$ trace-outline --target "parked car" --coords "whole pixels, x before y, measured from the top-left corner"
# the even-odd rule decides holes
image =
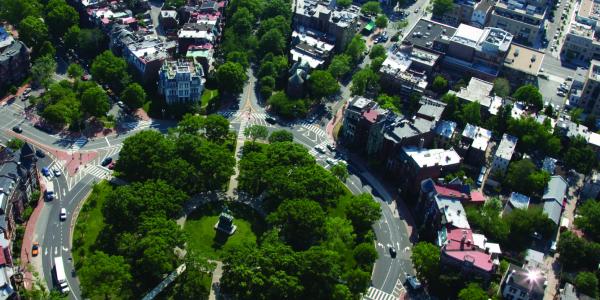
[[[414,276],[410,275],[407,272],[406,274],[406,279],[410,287],[415,290],[420,289],[422,286],[419,280]]]
[[[314,147],[316,151],[321,153],[325,153],[325,149],[321,146],[316,146]]]
[[[337,164],[337,161],[335,159],[331,158],[327,158],[326,161],[328,164],[333,165]]]
[[[36,156],[41,157],[39,158],[43,158],[45,157],[45,153],[42,150],[38,149],[35,152]]]
[[[43,167],[42,170],[42,174],[47,177],[48,176],[50,176],[50,172],[48,167]]]
[[[65,208],[61,208],[60,213],[60,215],[59,216],[61,221],[65,221],[67,217],[67,213]]]
[[[108,157],[104,159],[101,163],[101,165],[105,167],[109,165],[113,161],[112,157]]]
[[[34,242],[32,246],[32,252],[31,252],[33,257],[36,257],[39,253],[39,244],[38,242]]]
[[[18,126],[14,126],[12,129],[13,131],[17,133],[21,133],[23,132],[22,128]]]

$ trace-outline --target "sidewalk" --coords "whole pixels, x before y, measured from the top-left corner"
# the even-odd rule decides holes
[[[30,253],[33,241],[33,237],[36,226],[37,221],[45,204],[43,199],[43,195],[45,190],[44,182],[39,180],[40,186],[40,197],[38,203],[28,221],[27,221],[25,233],[23,239],[20,256],[21,262],[21,268],[23,272],[24,281],[24,285],[26,289],[30,289],[34,280],[32,272],[29,271],[27,267],[32,258]],[[42,272],[32,262],[33,270],[41,274]],[[38,174],[38,179],[41,179],[41,178]]]
[[[18,88],[16,93],[14,96],[16,97],[24,93],[25,89],[27,89],[30,85],[31,84],[27,83],[26,84]],[[0,105],[4,105],[13,95],[10,94],[5,97],[1,99],[0,100]]]

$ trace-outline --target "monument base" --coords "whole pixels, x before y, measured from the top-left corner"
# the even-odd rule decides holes
[[[235,232],[237,228],[237,226],[236,225],[232,225],[230,229],[231,230],[229,230],[219,227],[219,222],[217,222],[214,227],[216,231],[217,230],[218,230],[229,235],[233,235]]]

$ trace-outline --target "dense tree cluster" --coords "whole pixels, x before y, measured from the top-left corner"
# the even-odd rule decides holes
[[[301,299],[351,299],[364,292],[370,283],[370,269],[377,256],[372,243],[372,223],[380,217],[380,206],[368,195],[351,196],[333,175],[319,166],[303,146],[283,140],[266,145],[249,142],[243,148],[243,156],[240,162],[239,189],[252,195],[264,195],[264,207],[269,213],[267,219],[274,230],[266,232],[261,239],[259,246],[240,246],[230,249],[224,260],[224,272],[221,282],[224,290],[239,299],[263,299],[278,298]]]
[[[534,163],[528,159],[511,162],[505,180],[505,184],[514,191],[531,196],[536,195],[541,195],[543,191],[550,179],[550,174],[542,170],[538,170]]]
[[[526,153],[536,153],[555,156],[560,152],[561,146],[560,139],[551,133],[552,128],[549,122],[541,124],[532,117],[523,117],[525,118],[509,119],[507,131],[510,134],[520,139],[517,145],[518,149]]]
[[[156,131],[143,131],[125,140],[120,154],[120,158],[115,168],[123,178],[129,181],[143,181],[153,179],[159,179],[168,180],[173,186],[190,193],[223,188],[233,173],[233,167],[235,163],[232,152],[233,148],[229,131],[229,123],[220,116],[203,117],[186,115],[175,130],[167,137]]]
[[[594,149],[588,144],[585,138],[581,136],[576,136],[578,137],[571,138],[565,151],[563,156],[565,164],[569,169],[574,169],[578,172],[585,174],[589,174],[592,170],[598,166],[598,162],[596,153]]]
[[[444,117],[448,119],[456,122],[462,127],[468,123],[476,126],[481,125],[481,107],[479,102],[473,102],[465,103],[461,102],[455,94],[451,93],[446,93],[441,98],[447,105],[444,111]]]
[[[102,53],[95,58],[91,66],[91,74],[95,80],[102,84],[108,84],[114,91],[119,92],[123,91],[124,89],[129,83],[131,79],[127,70],[127,62],[122,58],[115,56],[112,52],[107,50]]]
[[[569,271],[582,270],[588,270],[595,271],[600,261],[600,243],[589,241],[579,237],[574,233],[570,231],[566,231],[562,233],[558,242],[557,249],[560,254],[558,259],[564,269]]]
[[[600,202],[593,199],[588,199],[583,205],[579,207],[578,212],[579,217],[575,219],[575,223],[577,227],[581,229],[593,240],[600,243]]]
[[[531,84],[527,84],[520,87],[514,92],[513,97],[518,101],[523,102],[532,106],[537,110],[541,110],[543,107],[543,99],[542,94],[538,91],[540,90]]]

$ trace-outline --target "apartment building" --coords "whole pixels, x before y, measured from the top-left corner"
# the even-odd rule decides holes
[[[301,32],[293,31],[292,34],[292,39],[290,53],[293,62],[303,61],[307,62],[312,69],[321,67],[330,60],[334,46],[334,42],[325,34],[309,29]]]
[[[404,175],[399,178],[399,185],[410,193],[414,194],[419,192],[421,182],[428,178],[438,178],[443,174],[457,170],[462,160],[459,154],[453,149],[428,149],[420,147],[408,146],[401,149],[398,156],[398,160],[399,164],[398,173]]]
[[[202,67],[194,62],[193,60],[167,60],[160,69],[158,85],[160,94],[164,96],[167,104],[186,103],[191,103],[198,102],[202,93],[204,81]]]
[[[470,124],[466,124],[466,125],[462,133],[460,146],[459,150],[469,163],[476,165],[480,165],[485,163],[485,158],[492,136],[492,131],[481,127]]]
[[[495,172],[503,174],[507,171],[509,164],[516,147],[518,139],[516,137],[506,134],[504,134],[500,143],[497,148],[493,158],[491,169],[492,174]]]
[[[435,64],[439,55],[433,53],[429,54],[424,52],[418,56],[410,55],[413,53],[417,54],[419,50],[417,49],[412,49],[411,53],[400,51],[394,51],[390,52],[384,61],[379,71],[381,78],[381,84],[391,90],[395,90],[399,93],[407,96],[413,93],[422,93],[426,90],[428,83],[426,73],[425,71],[418,71],[412,68],[413,62],[416,60],[421,60],[425,63]]]
[[[478,1],[474,0],[455,0],[454,2],[453,9],[441,16],[440,21],[455,27],[461,24],[469,24],[479,28],[483,28],[489,19],[492,10],[495,2],[491,0],[482,0]]]
[[[20,41],[14,39],[4,28],[0,26],[0,89],[13,85],[18,86],[27,75],[29,71],[30,63],[30,54],[25,44]]]
[[[600,115],[600,60],[593,60],[590,62],[590,66],[587,73],[579,101],[578,106],[582,108],[587,112],[596,115]]]
[[[527,47],[519,45],[513,43],[510,48],[503,64],[502,75],[505,78],[510,78],[509,82],[513,88],[517,88],[525,84],[537,85],[538,77],[545,54],[544,52]]]
[[[532,45],[540,38],[544,28],[544,20],[546,12],[546,0],[498,0],[494,6],[488,26],[495,27],[505,30],[514,35],[516,42],[528,45]]]
[[[506,31],[498,28],[488,27],[482,29],[461,23],[450,40],[448,50],[444,59],[444,64],[453,69],[466,72],[481,79],[492,81],[497,77],[501,69],[513,39],[513,35]]]
[[[533,266],[525,265],[521,267],[511,264],[508,269],[501,283],[501,293],[504,299],[513,300],[542,300],[544,297],[545,289],[547,284],[545,275],[543,271]]]
[[[310,28],[325,33],[331,36],[335,41],[336,52],[341,52],[352,38],[359,31],[359,20],[360,8],[353,5],[347,8],[343,9],[336,7],[335,0],[296,0],[293,19],[295,28],[299,30],[302,28]]]
[[[579,2],[575,3],[575,9],[577,13],[569,25],[561,52],[570,58],[586,61],[593,59],[600,59],[600,41],[596,32],[598,24],[598,20],[600,20],[600,4],[592,0],[582,0]]]

